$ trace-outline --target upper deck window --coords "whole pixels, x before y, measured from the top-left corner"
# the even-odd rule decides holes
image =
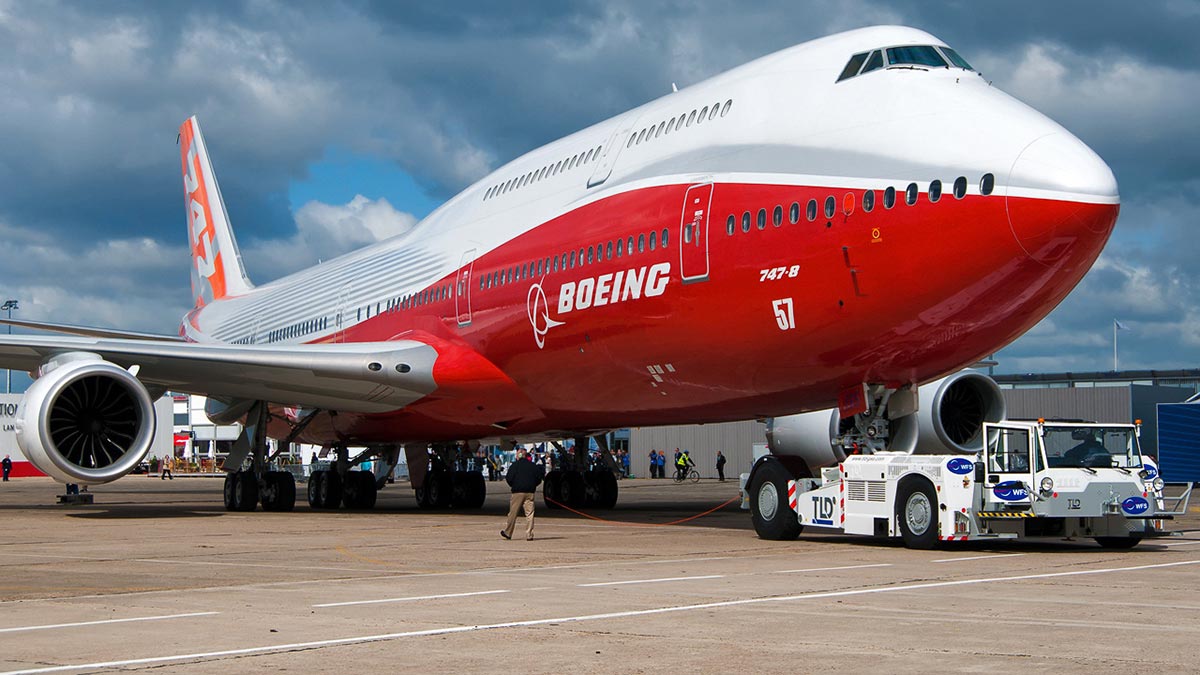
[[[913,65],[933,67],[947,67],[948,64],[938,51],[933,46],[908,46],[890,48],[886,50],[890,66],[903,65]]]

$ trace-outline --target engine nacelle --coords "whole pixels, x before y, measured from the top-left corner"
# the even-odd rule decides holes
[[[1007,412],[999,386],[990,377],[973,371],[962,371],[919,387],[917,392],[919,404],[917,412],[890,420],[886,449],[911,454],[974,454],[982,449],[982,423],[1003,421]],[[786,458],[796,458],[806,466],[810,475],[816,476],[820,468],[836,465],[846,458],[845,447],[832,441],[853,431],[852,421],[843,422],[837,409],[833,409],[768,419],[766,433],[771,453]]]
[[[146,389],[134,375],[94,354],[75,352],[56,356],[41,367],[39,376],[27,391],[18,408],[15,424],[16,440],[27,459],[42,472],[64,483],[100,484],[116,480],[134,469],[150,449],[155,432],[156,420],[153,403]]]

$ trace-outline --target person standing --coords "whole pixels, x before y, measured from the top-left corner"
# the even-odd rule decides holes
[[[724,468],[726,463],[726,459],[722,452],[718,450],[716,460],[716,470],[717,468],[719,482],[725,482]]]
[[[651,449],[649,453],[649,469],[651,479],[657,478],[657,454],[655,450]]]
[[[0,466],[2,469],[3,482],[8,482],[12,467],[12,462],[10,456],[6,454],[2,461],[0,461]]]
[[[173,475],[170,468],[170,459],[164,456],[160,461],[160,480],[168,479],[173,480]]]
[[[543,470],[528,459],[525,448],[519,448],[516,459],[507,471],[506,480],[512,491],[506,525],[499,533],[505,539],[511,539],[519,510],[523,507],[525,512],[527,540],[533,540],[534,518],[534,498],[536,489],[543,479]]]
[[[660,450],[658,453],[657,463],[658,467],[658,472],[659,478],[665,478],[665,469],[666,463],[665,452]]]

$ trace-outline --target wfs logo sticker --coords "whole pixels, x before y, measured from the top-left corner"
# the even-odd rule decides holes
[[[993,493],[996,498],[1005,501],[1020,501],[1028,498],[1028,493],[1026,489],[1020,481],[1007,481],[997,484],[993,489]]]
[[[1149,461],[1143,461],[1143,468],[1147,475],[1145,480],[1153,480],[1160,474],[1156,465]]]
[[[1149,509],[1149,502],[1142,497],[1134,496],[1124,500],[1121,505],[1124,512],[1129,515],[1134,516],[1146,513]]]
[[[955,457],[947,461],[947,469],[952,473],[958,475],[965,475],[971,473],[974,469],[974,463],[967,459],[960,457]]]

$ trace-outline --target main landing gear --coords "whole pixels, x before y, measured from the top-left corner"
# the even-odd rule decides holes
[[[590,458],[588,439],[584,437],[576,437],[573,452],[569,452],[560,445],[555,443],[560,460],[559,467],[549,472],[544,479],[543,496],[546,507],[550,509],[558,509],[563,507],[609,509],[615,506],[618,496],[618,487],[615,475],[617,470],[616,463],[608,449],[606,436],[596,436],[600,451],[600,461],[593,465]]]
[[[223,494],[226,511],[253,512],[260,502],[264,511],[286,512],[294,510],[297,490],[295,475],[286,471],[271,471],[267,469],[274,456],[268,454],[266,435],[268,412],[265,402],[257,402],[250,408],[244,428],[225,462],[226,473]],[[373,459],[387,469],[379,475],[386,477],[396,465],[400,450],[394,446],[371,447],[351,460],[346,447],[336,447],[337,459],[332,469],[315,471],[310,475],[307,490],[309,506],[328,510],[342,506],[351,509],[370,509],[375,506],[378,490],[386,478],[378,478],[372,471],[353,471],[348,468]],[[294,425],[288,437],[280,441],[279,448],[287,448],[320,411],[312,411]],[[250,468],[242,469],[247,457],[251,457]]]
[[[482,472],[482,465],[477,462],[469,471],[467,457],[473,457],[478,445],[467,444],[461,451],[456,445],[440,444],[429,445],[413,444],[405,448],[412,483],[417,503],[422,509],[480,509],[483,505],[487,495],[486,482]]]

